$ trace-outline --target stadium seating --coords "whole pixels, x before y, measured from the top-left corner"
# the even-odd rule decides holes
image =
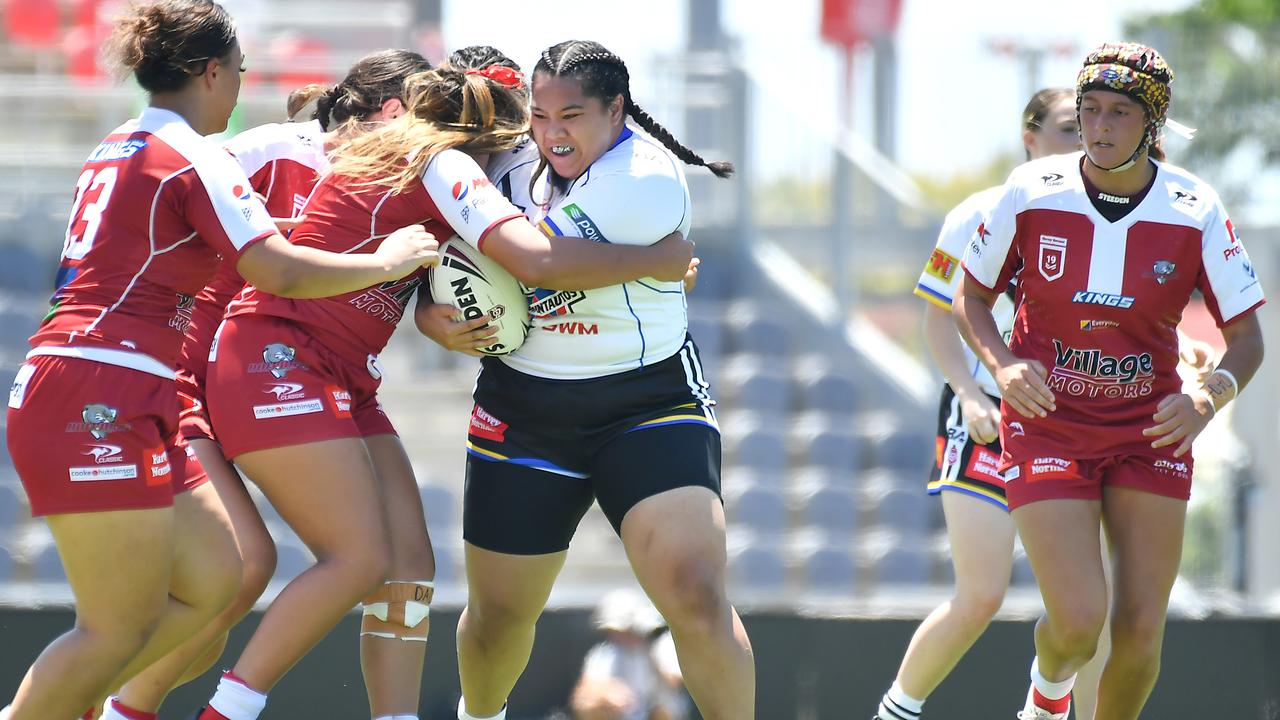
[[[759,534],[778,533],[785,531],[788,525],[787,506],[783,495],[775,489],[764,486],[734,484],[733,488],[725,492],[726,514],[728,521],[741,527]]]
[[[752,545],[741,549],[731,555],[729,559],[729,580],[731,587],[740,588],[751,591],[775,591],[783,589],[786,579],[786,566],[780,554],[769,546]]]
[[[818,545],[803,556],[803,573],[806,586],[811,590],[822,593],[851,594],[857,585],[858,577],[857,563],[854,555],[847,545]]]

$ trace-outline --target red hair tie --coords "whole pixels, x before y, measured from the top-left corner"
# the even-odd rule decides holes
[[[481,75],[507,88],[521,90],[525,88],[525,75],[520,71],[504,65],[493,64],[480,69],[468,69],[464,72],[469,75]]]

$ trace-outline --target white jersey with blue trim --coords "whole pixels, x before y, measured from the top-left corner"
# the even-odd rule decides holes
[[[605,376],[645,367],[676,354],[687,335],[687,306],[682,282],[664,282],[646,278],[631,282],[587,291],[561,291],[526,287],[533,327],[523,346],[500,360],[519,372],[551,379],[581,379]],[[665,148],[647,136],[625,127],[615,144],[565,189],[548,186],[550,171],[544,172],[533,189],[532,198],[551,198],[545,205],[531,203],[525,214],[550,236],[576,236],[600,242],[633,245],[651,245],[677,229],[688,238],[691,222],[691,200],[681,163]],[[517,207],[527,195],[529,177],[537,166],[535,147],[532,163],[504,161],[512,170],[494,182],[511,191]]]
[[[931,303],[950,312],[962,276],[961,259],[970,240],[1000,199],[1004,186],[996,186],[971,195],[947,214],[934,249],[921,274],[914,292]],[[962,346],[972,377],[988,396],[1001,397],[999,387],[986,367],[981,363],[968,345],[962,340]],[[999,331],[1007,344],[1013,331],[1014,305],[1008,293],[1000,293],[992,310]]]

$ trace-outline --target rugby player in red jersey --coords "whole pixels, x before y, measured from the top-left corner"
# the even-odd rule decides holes
[[[227,305],[246,285],[233,263],[222,263],[213,280],[195,295],[179,360],[177,378],[180,403],[179,430],[196,455],[228,513],[244,568],[240,591],[233,603],[187,642],[125,684],[116,697],[119,704],[143,712],[156,712],[171,689],[206,672],[222,653],[228,629],[249,612],[270,581],[275,567],[275,546],[237,471],[224,457],[207,416],[204,388],[208,354]],[[224,144],[240,164],[278,226],[294,227],[308,196],[329,165],[326,152],[350,134],[395,118],[405,112],[401,95],[406,77],[432,68],[429,62],[415,51],[383,49],[358,60],[340,82],[330,87],[308,86],[292,93],[290,103],[316,102],[311,121],[267,124],[242,132]],[[391,693],[408,693],[390,672],[374,672],[366,679],[375,718],[380,716],[378,698]],[[398,556],[413,557],[430,567],[431,555],[424,528],[399,548]],[[400,499],[408,509],[421,507],[416,492]],[[107,705],[104,720],[125,720]],[[413,677],[412,692],[416,699],[420,671]]]
[[[231,19],[220,6],[207,0],[166,0],[134,9],[121,20],[112,41],[115,55],[149,94],[149,106],[140,116],[116,129],[91,153],[78,180],[52,310],[30,341],[33,348],[17,376],[9,398],[8,445],[34,514],[47,517],[76,601],[76,627],[49,645],[27,673],[10,706],[0,712],[8,720],[76,717],[113,687],[169,652],[218,614],[237,593],[241,568],[226,514],[213,489],[184,467],[195,462],[178,434],[178,404],[174,375],[191,296],[207,283],[220,256],[232,261],[247,280],[285,296],[320,297],[397,279],[437,259],[435,241],[420,227],[401,229],[376,254],[347,256],[292,245],[277,232],[266,209],[254,198],[244,171],[220,147],[201,136],[223,131],[238,96],[243,60]]]
[[[966,274],[954,307],[957,321],[975,353],[995,377],[1003,396],[1001,435],[1008,501],[1047,608],[1036,627],[1030,689],[1020,719],[1066,720],[1076,671],[1093,655],[1108,607],[1099,544],[1099,524],[1107,529],[1114,574],[1111,653],[1099,685],[1095,717],[1117,720],[1137,718],[1157,678],[1168,597],[1178,569],[1192,473],[1191,443],[1217,411],[1249,381],[1261,363],[1264,345],[1255,311],[1264,299],[1253,267],[1215,191],[1189,172],[1149,157],[1167,118],[1173,74],[1162,57],[1150,47],[1130,43],[1102,45],[1087,56],[1077,81],[1077,102],[1084,152],[1032,162],[1013,171],[995,208],[970,243],[964,259]],[[1183,394],[1178,372],[1177,324],[1194,290],[1199,290],[1221,328],[1227,350],[1202,388]],[[1017,282],[1012,340],[1006,348],[989,311],[993,300],[1012,278]]]
[[[231,303],[210,356],[207,390],[211,417],[224,452],[257,484],[316,556],[318,562],[287,585],[273,602],[239,659],[221,682],[200,720],[250,720],[262,713],[268,691],[356,602],[365,602],[364,633],[399,642],[427,639],[432,567],[401,569],[422,575],[396,576],[389,534],[412,533],[427,542],[411,470],[395,431],[376,399],[382,371],[377,359],[421,282],[421,272],[325,300],[295,301],[252,287]],[[406,116],[350,140],[338,149],[332,171],[316,186],[290,239],[294,244],[359,255],[377,251],[390,229],[410,218],[440,233],[457,233],[527,282],[572,289],[611,284],[625,277],[684,277],[692,247],[678,237],[647,247],[626,247],[573,239],[548,240],[494,188],[480,167],[490,154],[514,147],[528,131],[527,97],[522,75],[508,67],[465,70],[449,68],[413,75],[405,85]],[[395,718],[415,716],[416,692],[411,707],[397,708]],[[421,664],[396,669],[417,676]],[[410,491],[415,501],[406,507],[400,498]]]

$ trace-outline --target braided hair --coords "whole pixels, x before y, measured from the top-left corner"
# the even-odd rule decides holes
[[[566,41],[545,49],[534,69],[534,75],[542,74],[554,77],[570,77],[578,81],[585,96],[598,98],[606,104],[619,95],[623,98],[623,110],[641,128],[686,164],[707,167],[716,177],[727,178],[735,171],[732,163],[723,161],[709,162],[681,143],[664,127],[655,120],[634,101],[631,95],[628,70],[623,60],[598,43],[590,41]],[[547,164],[544,160],[535,178]]]

